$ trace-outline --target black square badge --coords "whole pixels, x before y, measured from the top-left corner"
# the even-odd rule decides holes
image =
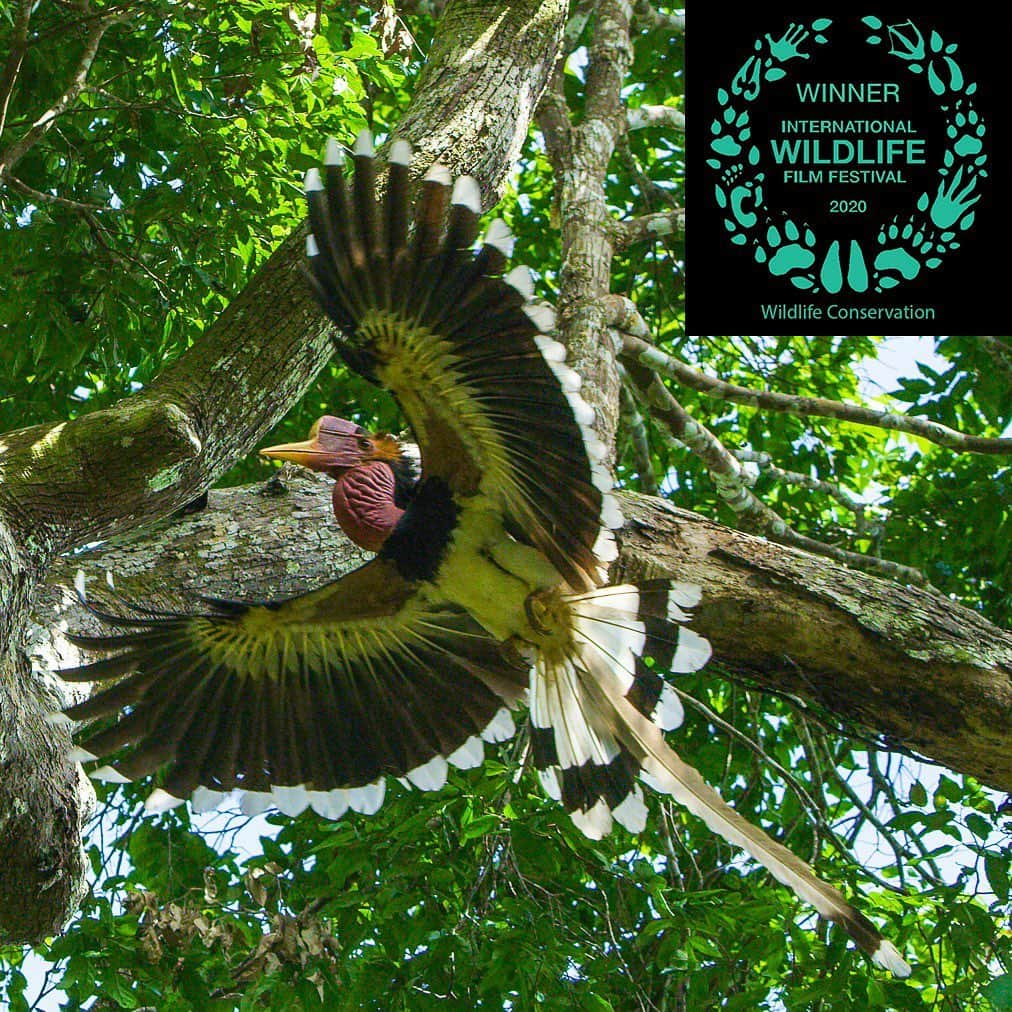
[[[692,14],[688,70],[689,178],[692,212],[688,233],[687,263],[694,290],[686,305],[690,333],[977,334],[1008,333],[1006,241],[1010,233],[1008,102],[1002,99],[999,57],[1006,38],[977,5],[927,15],[906,10],[857,15],[836,4],[778,13],[760,5],[728,11],[713,3]]]

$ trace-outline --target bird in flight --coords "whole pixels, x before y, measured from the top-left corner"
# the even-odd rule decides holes
[[[410,204],[410,145],[398,140],[390,146],[385,200],[376,199],[377,166],[371,136],[363,132],[355,142],[349,181],[340,145],[329,142],[323,171],[308,172],[307,278],[322,307],[336,325],[335,347],[349,367],[393,393],[421,449],[420,474],[399,440],[329,415],[318,420],[306,440],[261,451],[331,475],[335,517],[351,541],[377,554],[371,561],[315,591],[263,604],[203,598],[195,613],[176,614],[130,605],[124,615],[90,606],[114,633],[72,637],[80,646],[112,654],[61,674],[67,680],[111,684],[64,713],[75,722],[106,718],[73,749],[77,761],[104,760],[92,776],[122,782],[162,772],[146,806],[157,811],[185,801],[204,811],[235,790],[249,814],[273,805],[292,815],[310,807],[327,818],[378,809],[389,776],[429,791],[443,787],[450,765],[467,769],[483,762],[485,744],[510,737],[516,707],[529,707],[531,756],[542,785],[589,838],[601,838],[616,822],[635,834],[649,818],[641,783],[675,798],[722,837],[742,847],[852,937],[877,963],[904,977],[910,968],[874,925],[795,855],[733,811],[665,742],[684,717],[679,696],[663,675],[696,671],[710,659],[710,644],[687,625],[701,589],[673,579],[608,586],[605,567],[618,555],[613,532],[622,522],[593,416],[553,331],[554,312],[535,298],[531,275],[521,266],[504,273],[514,242],[503,221],[494,220],[476,249],[482,195],[476,182],[433,165]]]

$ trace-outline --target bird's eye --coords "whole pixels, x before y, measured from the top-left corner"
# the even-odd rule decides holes
[[[371,448],[371,443],[369,439],[365,438],[360,438],[358,441],[358,445],[361,450],[365,451]]]

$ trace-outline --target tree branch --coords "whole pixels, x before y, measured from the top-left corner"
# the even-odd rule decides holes
[[[583,377],[585,395],[595,410],[598,435],[609,447],[613,447],[618,418],[620,385],[600,300],[610,289],[613,250],[608,233],[609,216],[604,187],[608,167],[617,143],[626,128],[621,92],[633,54],[628,25],[632,7],[629,0],[601,0],[597,8],[585,79],[585,115],[579,125],[571,127],[560,78],[541,119],[555,176],[557,201],[561,212],[562,257],[559,276],[558,332],[568,349],[570,365]]]
[[[806,397],[747,388],[711,377],[681,362],[640,338],[629,335],[624,340],[622,356],[669,377],[683,385],[717,399],[800,416],[830,417],[884,430],[909,433],[957,452],[1005,455],[1012,454],[1012,438],[992,438],[963,433],[927,419],[820,398]]]
[[[84,42],[84,48],[68,87],[54,104],[41,115],[21,137],[0,153],[0,179],[5,179],[27,152],[51,129],[57,118],[71,106],[85,87],[88,74],[97,55],[101,41],[106,31],[114,24],[126,19],[127,13],[123,11],[116,11],[104,15],[93,22]]]
[[[935,591],[899,586],[814,555],[733,530],[652,497],[620,492],[626,523],[621,533],[622,553],[613,576],[617,582],[670,575],[702,585],[704,593],[692,625],[713,642],[717,663],[736,678],[822,706],[841,720],[969,774],[999,790],[1012,791],[1012,756],[1007,747],[1007,730],[1012,722],[1012,635]],[[36,612],[39,636],[60,637],[59,625],[80,629],[86,622],[66,590],[80,566],[100,588],[108,568],[115,572],[121,594],[148,594],[151,586],[185,587],[202,593],[268,597],[312,588],[361,561],[363,554],[349,546],[332,518],[329,478],[292,468],[265,484],[211,491],[206,511],[164,521],[58,563]],[[72,649],[63,645],[64,663],[74,663]]]
[[[8,172],[6,179],[9,185],[18,191],[28,196],[38,204],[46,204],[64,207],[79,212],[91,214],[98,212],[122,213],[123,209],[119,209],[101,205],[90,204],[37,190],[22,181]]]
[[[623,383],[621,389],[620,413],[622,426],[629,438],[632,446],[641,488],[646,494],[657,494],[658,486],[654,473],[651,453],[644,420],[639,411],[629,384]]]
[[[792,529],[782,517],[755,496],[750,490],[739,463],[717,437],[688,413],[654,373],[635,361],[626,361],[626,369],[652,410],[652,417],[668,427],[674,437],[683,443],[705,463],[720,497],[747,525],[782,543],[831,558],[846,565],[920,586],[927,584],[923,574],[916,570],[891,561],[848,551],[803,535]]]
[[[673,236],[680,239],[685,238],[685,208],[677,207],[669,210],[647,214],[619,221],[611,220],[607,226],[616,250],[623,250],[638,242],[653,241],[664,236]]]
[[[10,99],[13,93],[22,62],[27,48],[28,29],[33,8],[33,0],[20,0],[13,22],[11,46],[3,71],[0,75],[0,138],[5,128]]]
[[[647,105],[630,108],[626,111],[627,130],[637,130],[655,126],[664,126],[682,132],[686,130],[684,113],[679,109],[670,106],[660,105]]]
[[[635,6],[635,14],[638,25],[653,29],[659,29],[672,33],[682,34],[685,30],[685,15],[666,14],[658,11],[648,0],[638,0]]]

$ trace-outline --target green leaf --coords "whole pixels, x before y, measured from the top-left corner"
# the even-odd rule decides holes
[[[994,979],[981,991],[997,1012],[1008,1012],[1012,1007],[1012,973],[1007,973]]]

